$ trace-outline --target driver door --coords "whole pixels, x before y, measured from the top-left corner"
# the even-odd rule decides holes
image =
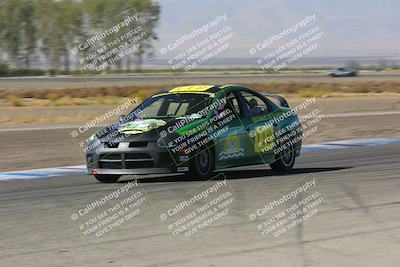
[[[217,168],[223,168],[244,165],[248,164],[248,162],[253,153],[251,149],[251,142],[245,129],[242,122],[245,116],[244,110],[241,104],[237,91],[233,90],[223,95],[220,100],[225,99],[225,103],[218,108],[217,112],[218,114],[229,113],[223,119],[213,123],[218,125],[220,132],[215,139],[215,160]]]
[[[250,157],[254,164],[257,163],[269,163],[275,160],[274,154],[275,144],[275,134],[277,130],[277,124],[272,120],[273,116],[273,112],[268,104],[263,98],[249,91],[242,90],[240,93],[243,98],[246,116],[244,117],[243,122],[246,131],[251,141],[251,148],[252,154]]]

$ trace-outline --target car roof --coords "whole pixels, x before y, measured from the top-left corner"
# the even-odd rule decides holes
[[[192,85],[188,86],[181,86],[170,89],[164,90],[154,96],[157,96],[169,94],[185,94],[183,93],[201,94],[214,95],[224,89],[227,86],[211,85]]]
[[[221,87],[217,85],[192,85],[188,86],[182,86],[171,89],[167,92],[172,93],[216,93],[220,91],[221,89]]]
[[[191,85],[187,86],[181,86],[170,89],[164,90],[154,95],[153,96],[153,97],[157,96],[173,94],[205,94],[210,96],[214,96],[218,93],[229,89],[244,89],[252,91],[255,91],[251,89],[246,87],[245,87],[237,85]]]

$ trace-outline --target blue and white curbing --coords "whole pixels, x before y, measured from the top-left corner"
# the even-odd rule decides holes
[[[73,175],[81,175],[86,173],[86,165],[78,165],[76,166],[69,166],[49,168],[34,169],[30,170],[18,171],[6,172],[0,173],[0,181],[8,180],[29,179],[54,178],[55,177]]]
[[[392,144],[400,144],[400,138],[378,138],[374,139],[358,139],[348,140],[336,141],[328,142],[320,144],[304,145],[302,148],[302,153],[315,152],[329,150],[344,149],[349,148],[364,147],[381,145]]]
[[[0,181],[11,180],[16,180],[51,178],[63,176],[78,175],[82,175],[86,173],[86,165],[78,165],[76,166],[69,166],[49,168],[36,169],[30,170],[18,171],[6,172],[0,173]],[[359,139],[338,141],[328,142],[320,144],[304,145],[302,148],[302,153],[306,153],[323,151],[330,150],[342,149],[360,147],[365,147],[392,144],[400,144],[400,138],[377,138],[375,139]]]

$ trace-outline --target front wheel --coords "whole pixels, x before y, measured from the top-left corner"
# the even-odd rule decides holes
[[[187,175],[189,176],[193,176],[197,178],[206,179],[204,178],[209,178],[214,170],[214,154],[210,147],[207,148],[202,150],[195,156],[191,162],[190,171]]]
[[[113,183],[117,182],[120,177],[119,175],[103,175],[97,174],[93,176],[100,182],[103,183]]]
[[[288,171],[292,169],[294,165],[295,161],[295,150],[293,146],[291,145],[287,145],[287,147],[281,152],[277,155],[276,156],[276,160],[272,163],[270,165],[271,169],[275,171]]]

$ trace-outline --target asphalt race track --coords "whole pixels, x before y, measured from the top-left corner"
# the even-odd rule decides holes
[[[229,189],[234,195],[234,201],[227,215],[188,238],[178,236],[174,238],[167,225],[159,219],[161,214],[174,205],[168,204],[182,202],[198,187],[211,185],[222,181],[220,173],[216,181],[196,181],[186,180],[181,176],[166,176],[140,180],[138,189],[145,193],[147,200],[140,214],[101,237],[84,237],[70,217],[82,203],[88,203],[134,181],[126,179],[117,184],[107,185],[98,183],[90,176],[75,176],[46,179],[0,181],[1,247],[0,266],[193,266],[399,266],[400,232],[400,145],[382,145],[378,146],[308,153],[299,158],[294,170],[289,174],[279,176],[264,166],[238,169],[224,172]],[[296,181],[302,183],[307,180],[315,180],[325,200],[318,207],[318,213],[277,238],[263,238],[256,227],[263,220],[251,222],[248,216],[259,202],[263,205],[279,192],[287,193],[291,184]],[[293,204],[289,201],[282,204],[288,207]]]
[[[305,73],[265,74],[193,74],[189,73],[174,75],[171,71],[171,74],[155,75],[117,75],[77,77],[78,76],[67,76],[47,77],[43,76],[35,77],[14,77],[0,78],[0,89],[16,89],[25,88],[29,89],[58,88],[75,88],[105,86],[129,86],[134,85],[139,86],[158,85],[191,84],[237,84],[283,82],[331,82],[338,83],[342,82],[391,81],[398,81],[400,78],[400,73],[387,73],[373,72],[363,73],[356,77],[332,78],[328,77],[326,73],[304,74]]]

